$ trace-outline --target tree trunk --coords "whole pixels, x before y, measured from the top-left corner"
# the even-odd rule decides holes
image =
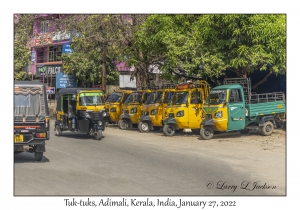
[[[104,94],[106,94],[106,49],[103,49],[102,56],[102,83]]]
[[[254,90],[260,85],[263,83],[267,81],[268,77],[270,77],[272,74],[272,72],[269,72],[263,79],[254,85],[253,85],[251,89]]]

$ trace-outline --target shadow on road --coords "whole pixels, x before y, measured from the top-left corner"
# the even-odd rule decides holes
[[[49,159],[44,156],[43,157],[41,161],[35,161],[34,154],[35,153],[23,152],[22,153],[16,154],[14,156],[14,163],[45,163],[50,161]]]
[[[94,136],[91,136],[88,134],[81,133],[77,132],[73,132],[67,131],[62,133],[62,136],[55,136],[58,138],[62,137],[63,138],[70,138],[78,140],[93,140],[98,141],[100,140],[96,140]],[[101,138],[105,138],[105,131],[103,131],[103,137]]]

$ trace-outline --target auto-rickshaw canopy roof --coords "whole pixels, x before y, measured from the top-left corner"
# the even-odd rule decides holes
[[[58,97],[62,95],[69,94],[78,94],[79,92],[87,90],[92,91],[98,91],[103,93],[103,91],[99,89],[95,88],[65,88],[61,89],[58,91],[56,96]]]

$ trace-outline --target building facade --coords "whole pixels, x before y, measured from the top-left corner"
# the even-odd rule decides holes
[[[64,53],[71,53],[70,44],[72,40],[71,33],[66,31],[58,31],[55,19],[64,18],[62,15],[40,15],[35,16],[33,28],[33,33],[34,37],[31,42],[31,65],[30,70],[36,80],[38,80],[44,83],[49,87],[57,87],[57,77],[62,76],[63,72],[63,65],[61,55]]]

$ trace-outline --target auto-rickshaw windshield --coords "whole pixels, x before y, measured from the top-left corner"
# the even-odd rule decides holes
[[[131,93],[128,97],[124,103],[126,104],[131,103],[137,102],[140,103],[142,98],[142,93],[140,92],[134,92],[136,93]]]
[[[108,102],[120,102],[122,97],[122,93],[118,92],[116,92],[112,93],[112,95],[105,101]]]
[[[175,93],[171,101],[170,102],[171,104],[176,105],[182,104],[186,104],[188,99],[188,92],[175,92]]]
[[[145,104],[149,104],[160,103],[162,100],[162,93],[161,91],[159,92],[154,92],[150,93],[150,94],[145,102]]]
[[[206,104],[221,104],[226,102],[226,90],[212,90],[209,94],[209,95],[205,103]]]
[[[98,92],[91,92],[87,93],[87,92],[85,93],[80,93],[79,98],[79,105],[81,106],[98,105],[102,104],[104,103],[104,99],[102,93]]]

